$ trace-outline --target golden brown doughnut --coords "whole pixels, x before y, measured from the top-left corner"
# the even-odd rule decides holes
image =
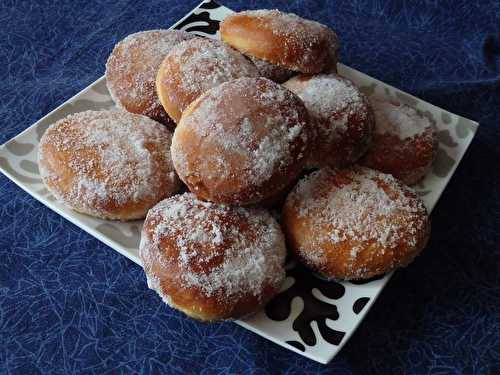
[[[275,82],[280,83],[285,82],[292,77],[298,73],[287,69],[271,63],[267,61],[250,56],[248,56],[254,64],[259,72],[260,76],[267,78]]]
[[[197,200],[193,194],[187,193],[169,198],[161,202],[149,211],[143,227],[140,248],[140,253],[149,287],[157,292],[167,304],[194,318],[205,321],[211,321],[238,318],[257,311],[278,292],[285,278],[284,264],[286,253],[284,237],[278,224],[266,210],[254,208],[230,207]]]
[[[292,78],[283,85],[300,97],[304,102],[314,123],[317,135],[309,166],[314,167],[328,166],[333,167],[344,167],[354,162],[362,156],[369,147],[375,122],[373,112],[367,99],[351,81],[332,73],[333,74],[305,75],[296,76]]]
[[[70,115],[50,126],[41,139],[39,147],[39,167],[42,179],[47,188],[57,199],[71,208],[82,213],[106,219],[131,220],[145,217],[147,211],[159,201],[175,193],[180,187],[180,182],[175,174],[170,155],[171,133],[163,125],[144,116],[121,111],[87,111]]]
[[[282,225],[289,247],[301,262],[313,270],[330,279],[364,279],[389,272],[399,267],[409,264],[425,247],[430,233],[430,224],[425,206],[415,192],[390,175],[363,167],[356,166],[351,168],[336,171],[329,168],[324,168],[314,172],[299,182],[287,199],[282,214]]]
[[[336,68],[339,43],[336,33],[326,26],[317,22],[304,19],[292,13],[284,13],[277,10],[254,10],[236,13],[226,17],[220,26],[220,33],[223,41],[245,54],[264,60],[291,70],[306,73],[317,73]]]
[[[224,82],[241,77],[255,77],[259,75],[254,64],[237,51],[220,41],[204,38],[196,38],[179,44],[171,50],[162,63],[157,74],[156,85],[158,95],[164,108],[176,123],[180,120],[181,114],[190,103],[207,90]]]
[[[304,165],[309,151],[311,134],[307,111],[302,102],[297,96],[282,86],[264,78],[241,78],[223,84],[203,94],[185,110],[174,134],[172,145],[172,156],[175,168],[181,179],[198,198],[219,203],[247,205],[257,203],[275,196],[296,180]]]
[[[106,63],[106,78],[107,86],[111,96],[118,107],[133,113],[142,114],[173,128],[174,124],[163,108],[156,93],[155,82],[157,72],[160,64],[171,48],[182,41],[194,38],[194,35],[182,31],[172,30],[150,30],[129,35],[115,46]]]
[[[411,107],[393,100],[375,99],[371,100],[375,115],[376,122],[372,145],[360,161],[362,165],[391,174],[408,185],[416,184],[427,174],[437,154],[438,142],[435,126],[430,120]]]

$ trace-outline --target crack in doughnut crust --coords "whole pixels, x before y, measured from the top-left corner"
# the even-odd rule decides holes
[[[437,154],[438,146],[438,141],[435,126],[429,119],[410,106],[394,101],[372,98],[371,102],[374,110],[376,122],[372,144],[366,153],[360,161],[362,165],[390,174],[409,185],[417,184],[428,172]]]
[[[256,58],[252,56],[246,56],[253,62],[257,69],[259,73],[262,77],[267,78],[275,82],[279,83],[283,83],[298,73],[261,59]]]
[[[305,73],[318,73],[324,71],[335,71],[338,58],[339,42],[338,38],[334,31],[322,24],[314,21],[304,19],[292,13],[284,13],[277,10],[254,10],[235,13],[225,18],[220,27],[222,40],[247,55],[255,57],[294,71]]]
[[[304,75],[296,76],[283,84],[303,100],[308,110],[316,132],[316,138],[314,151],[309,162],[309,167],[320,167],[324,166],[337,167],[344,167],[355,162],[364,154],[370,145],[375,124],[374,114],[367,99],[351,81],[336,74],[321,74],[317,75]]]
[[[258,208],[231,207],[198,200],[193,194],[187,193],[169,198],[161,202],[149,211],[143,227],[140,248],[140,253],[149,287],[157,292],[167,304],[194,318],[207,321],[234,319],[256,312],[278,292],[285,278],[284,266],[286,254],[284,237],[279,225],[266,210]]]
[[[156,88],[163,107],[177,124],[183,112],[189,104],[206,91],[225,82],[242,77],[257,77],[259,74],[254,64],[243,55],[221,41],[203,38],[197,38],[181,43],[173,48],[161,64],[156,79]]]
[[[117,44],[114,48],[106,63],[106,83],[111,96],[117,106],[130,112],[145,115],[172,128],[176,126],[163,108],[156,93],[155,80],[159,66],[165,57],[175,45],[183,41],[196,37],[186,32],[175,30],[150,30],[131,34]]]
[[[430,233],[430,224],[425,206],[413,190],[389,175],[363,167],[356,166],[351,168],[336,171],[329,168],[320,169],[301,180],[287,198],[282,215],[282,224],[288,245],[302,263],[330,279],[365,279],[388,272],[410,263],[425,247]]]
[[[265,78],[240,78],[223,84],[207,92],[194,102],[184,113],[174,135],[172,146],[172,157],[176,171],[192,192],[202,199],[220,203],[248,205],[257,203],[277,195],[295,181],[303,168],[310,150],[311,132],[307,111],[300,99],[287,89]]]
[[[175,173],[171,159],[170,150],[172,135],[163,125],[144,116],[121,111],[85,111],[67,117],[50,126],[42,137],[39,147],[39,166],[42,179],[48,190],[60,201],[77,211],[105,219],[129,220],[143,218],[151,207],[161,200],[177,192],[181,184]]]

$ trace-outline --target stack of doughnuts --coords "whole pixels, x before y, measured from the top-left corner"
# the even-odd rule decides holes
[[[334,31],[322,24],[275,10],[235,12],[220,24],[221,41],[202,38],[180,31],[156,30],[133,33],[115,46],[106,64],[107,87],[118,109],[75,113],[50,126],[39,142],[39,168],[47,189],[64,205],[81,213],[108,220],[145,219],[139,250],[149,286],[170,306],[202,321],[234,319],[254,313],[278,293],[284,281],[287,248],[299,262],[328,279],[347,280],[370,278],[409,264],[424,248],[431,229],[424,203],[408,185],[420,181],[429,169],[437,152],[435,124],[415,109],[387,98],[369,99],[351,81],[337,74],[339,40]],[[280,223],[266,210],[270,205],[282,213]]]

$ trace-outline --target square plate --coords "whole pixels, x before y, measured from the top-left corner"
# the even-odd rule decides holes
[[[392,274],[362,282],[326,282],[292,262],[287,265],[287,279],[280,293],[264,310],[248,319],[235,322],[240,325],[284,347],[321,363],[328,363],[344,345],[362,320],[390,278]],[[49,125],[69,114],[86,110],[109,109],[115,107],[106,87],[105,77],[102,77],[21,133],[0,147],[0,170],[9,178],[33,197],[112,248],[140,265],[138,250],[142,221],[123,223],[103,220],[80,214],[65,207],[54,199],[43,185],[37,167],[37,149],[40,138]],[[438,155],[431,172],[416,188],[430,212],[435,205],[466,151],[478,127],[477,123],[434,106],[344,65],[338,64],[339,74],[355,82],[365,94],[391,97],[415,107],[435,122],[438,128],[439,146]],[[212,1],[205,1],[171,27],[211,38],[218,38],[219,22],[233,11]]]

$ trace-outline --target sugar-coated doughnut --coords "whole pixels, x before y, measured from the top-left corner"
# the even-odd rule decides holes
[[[87,111],[71,115],[51,125],[42,137],[39,146],[39,167],[42,179],[47,188],[57,199],[71,208],[82,213],[106,219],[130,220],[144,218],[148,210],[158,202],[178,191],[180,184],[173,167],[170,154],[170,148],[172,136],[165,126],[144,116],[121,111]]]
[[[149,211],[143,227],[140,248],[140,253],[149,287],[157,292],[167,304],[194,318],[205,321],[210,321],[239,318],[257,311],[278,292],[285,278],[284,264],[286,253],[284,238],[279,225],[267,211],[257,208],[231,207],[197,200],[193,194],[187,193],[169,198],[161,202]]]
[[[220,33],[223,40],[243,53],[261,59],[265,60],[291,70],[306,73],[317,73],[336,69],[339,42],[336,33],[326,26],[317,22],[304,19],[292,13],[284,13],[277,10],[253,10],[233,14],[226,17],[220,26]]]
[[[250,56],[248,56],[252,61],[256,67],[260,75],[261,76],[269,79],[275,82],[279,83],[283,83],[298,73],[271,63],[267,61]]]
[[[393,100],[375,99],[371,100],[375,115],[376,123],[372,144],[368,151],[360,161],[363,165],[392,175],[409,185],[416,184],[427,174],[437,154],[438,142],[435,126],[433,122],[413,108]]]
[[[241,78],[223,84],[207,92],[190,105],[184,112],[174,134],[172,145],[172,156],[175,168],[180,178],[198,198],[219,203],[248,205],[260,202],[268,198],[274,197],[295,181],[306,162],[310,147],[311,134],[307,111],[302,102],[297,96],[282,86],[265,78]]]
[[[253,63],[240,53],[221,41],[204,38],[196,38],[179,44],[172,49],[161,64],[157,76],[156,82],[157,92],[164,108],[177,124],[186,107],[200,95],[209,89],[229,80],[244,77],[257,77],[259,73]]]
[[[115,46],[106,63],[106,81],[109,93],[118,107],[133,113],[142,114],[173,128],[175,125],[163,108],[158,98],[155,85],[156,75],[159,67],[164,58],[175,45],[181,42],[196,37],[186,32],[174,30],[150,30],[129,35]]]
[[[286,87],[299,96],[304,102],[314,124],[317,135],[309,166],[314,167],[328,166],[333,167],[343,167],[353,163],[365,153],[370,144],[375,123],[373,111],[367,99],[351,81],[336,74],[305,75],[296,76],[284,83]]]
[[[425,206],[415,192],[390,175],[363,167],[355,166],[351,168],[336,171],[329,168],[320,169],[301,180],[287,198],[282,215],[282,225],[289,247],[300,261],[308,267],[329,279],[364,279],[389,272],[399,267],[409,264],[425,247],[430,231],[430,224]]]

